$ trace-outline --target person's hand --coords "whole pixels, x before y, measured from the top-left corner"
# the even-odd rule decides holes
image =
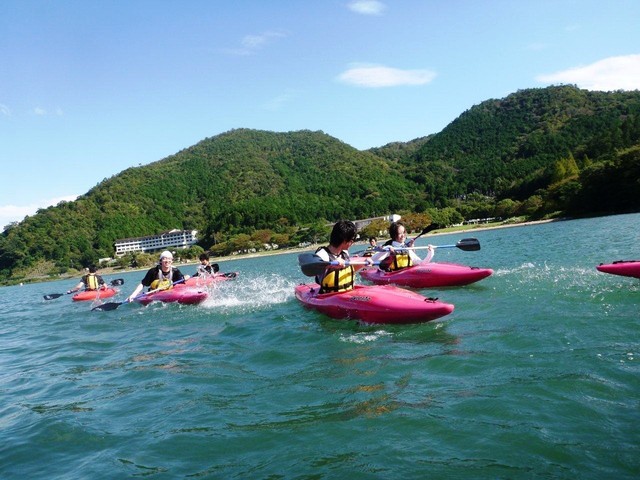
[[[413,247],[414,243],[415,240],[413,239],[411,239],[407,244],[408,247]]]
[[[427,248],[429,251],[433,251],[434,249],[433,245],[429,244],[428,246],[427,244]]]

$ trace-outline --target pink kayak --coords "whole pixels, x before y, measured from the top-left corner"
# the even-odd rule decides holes
[[[203,286],[208,285],[215,284],[222,281],[233,280],[238,276],[238,272],[230,272],[226,273],[217,273],[213,275],[201,276],[192,276],[183,283],[188,286]]]
[[[596,267],[598,271],[611,274],[631,277],[640,278],[640,260],[619,260],[612,263],[606,264],[601,264]]]
[[[72,301],[90,301],[98,299],[110,298],[117,294],[117,290],[110,288],[103,288],[105,289],[93,290],[86,290],[78,293],[72,296]]]
[[[493,269],[466,266],[452,263],[442,263],[431,262],[417,265],[391,272],[387,272],[375,267],[368,267],[359,271],[360,275],[365,279],[379,285],[392,284],[415,288],[425,288],[468,285],[483,279],[493,274]]]
[[[426,298],[418,293],[391,286],[369,286],[357,285],[350,291],[334,293],[319,294],[319,284],[312,283],[299,285],[295,288],[295,296],[305,307],[315,309],[331,318],[346,318],[374,324],[403,324],[427,322],[450,314],[454,309],[453,305]]]
[[[139,296],[134,300],[142,304],[146,305],[152,302],[157,301],[169,303],[176,302],[182,304],[198,304],[204,301],[208,296],[208,292],[200,289],[179,284],[167,290],[162,290]]]

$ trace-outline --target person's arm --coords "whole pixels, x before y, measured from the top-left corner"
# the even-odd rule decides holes
[[[431,261],[435,253],[435,250],[431,244],[429,244],[428,247],[428,252],[424,260],[422,260],[423,263],[427,263]]]
[[[144,287],[144,286],[141,282],[126,300],[129,302],[133,301],[134,298],[138,296]]]
[[[66,292],[68,294],[75,292],[81,289],[85,285],[83,281],[80,281],[76,286]]]
[[[188,280],[191,277],[188,275],[183,275],[181,271],[177,268],[175,268],[173,274],[173,283],[183,280],[184,281]]]
[[[105,281],[104,280],[100,275],[96,275],[98,281],[98,285],[105,285]]]

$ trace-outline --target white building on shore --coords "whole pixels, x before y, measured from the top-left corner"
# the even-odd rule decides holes
[[[164,250],[172,248],[185,249],[193,245],[197,242],[197,230],[180,230],[175,229],[155,235],[142,237],[119,239],[114,244],[116,257],[120,257],[129,253],[138,252],[151,252]]]

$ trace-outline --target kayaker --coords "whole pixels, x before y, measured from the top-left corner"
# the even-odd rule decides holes
[[[433,257],[435,250],[431,244],[427,248],[428,252],[426,257],[422,259],[410,248],[413,247],[414,239],[406,241],[406,230],[405,225],[400,221],[390,223],[389,230],[390,240],[386,242],[382,248],[386,252],[381,252],[373,257],[375,261],[380,261],[380,268],[387,271],[394,271],[412,266],[430,262]]]
[[[141,282],[127,300],[130,302],[141,293],[144,287],[148,287],[149,291],[159,289],[164,290],[172,288],[175,283],[182,280],[186,280],[190,277],[182,274],[178,268],[172,266],[173,256],[170,251],[163,251],[160,255],[159,264],[148,270]]]
[[[83,288],[86,291],[94,291],[100,288],[104,288],[105,283],[102,277],[97,274],[97,267],[93,265],[88,268],[88,273],[82,277],[81,281],[73,288],[65,292],[68,294],[78,291]]]
[[[379,250],[377,246],[377,239],[374,237],[370,237],[369,240],[369,245],[366,250],[362,253],[362,256],[366,257],[370,257],[374,255],[375,253],[379,251]]]
[[[353,289],[355,276],[355,272],[366,265],[345,265],[349,260],[349,254],[348,250],[354,243],[357,237],[357,228],[353,222],[344,220],[340,220],[334,226],[331,233],[329,246],[321,247],[314,253],[323,260],[329,262],[337,261],[338,265],[333,265],[328,267],[323,274],[316,277],[316,282],[321,286],[320,293],[337,292],[347,291]],[[373,263],[370,259],[366,259],[367,264]]]
[[[199,255],[199,259],[201,263],[197,268],[197,272],[193,275],[194,277],[203,276],[201,277],[214,276],[219,270],[218,264],[211,264],[209,255],[205,252]]]

